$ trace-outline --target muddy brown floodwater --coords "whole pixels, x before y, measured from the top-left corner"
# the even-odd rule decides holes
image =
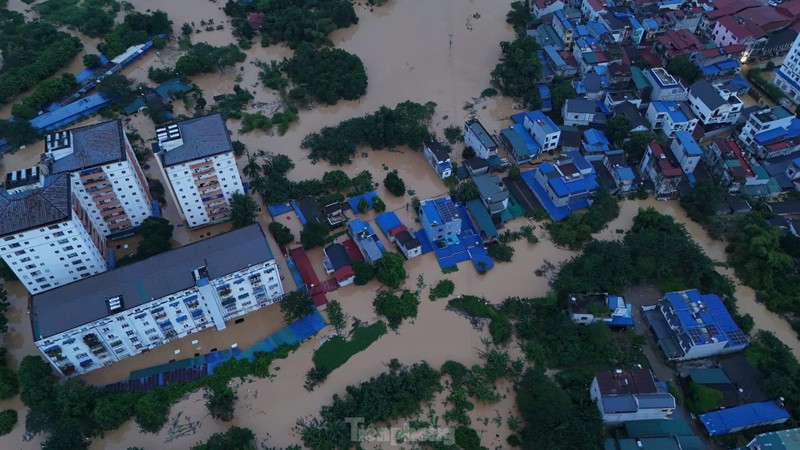
[[[306,341],[287,359],[274,362],[274,378],[234,383],[238,397],[234,422],[227,424],[211,419],[201,392],[194,393],[171,408],[169,424],[158,434],[141,434],[133,421],[93,442],[92,449],[124,449],[134,445],[150,449],[184,449],[234,424],[254,429],[260,442],[279,447],[300,442],[295,430],[296,420],[315,416],[334,394],[342,394],[347,386],[377,375],[393,357],[407,364],[423,360],[437,367],[450,358],[468,366],[479,363],[487,330],[475,331],[466,319],[446,310],[446,300],[428,301],[428,289],[441,279],[451,279],[456,285],[456,294],[474,294],[498,302],[509,296],[539,297],[548,293],[550,272],[538,277],[535,271],[564,262],[577,254],[552,244],[538,223],[539,243],[513,242],[516,252],[513,264],[498,264],[488,275],[478,275],[470,263],[462,263],[458,272],[444,275],[431,253],[407,262],[408,279],[404,287],[415,290],[419,279],[423,283],[418,318],[388,334],[333,372],[323,384],[310,393],[303,388],[304,375],[311,367],[311,356],[320,343],[319,336]],[[490,132],[508,126],[507,116],[516,109],[512,101],[502,97],[480,100],[470,112],[463,108],[489,86],[489,73],[500,56],[498,42],[513,39],[513,32],[504,20],[510,1],[441,0],[434,2],[390,0],[384,7],[372,9],[356,3],[359,24],[331,35],[336,46],[358,55],[367,67],[370,88],[362,99],[300,112],[300,119],[283,137],[257,131],[240,136],[238,121],[227,121],[234,138],[243,141],[251,152],[261,149],[290,156],[296,164],[292,179],[319,177],[332,167],[325,163],[311,164],[300,144],[304,136],[326,126],[408,100],[419,102],[435,101],[438,107],[431,127],[441,136],[446,125],[461,125],[470,113],[477,114]],[[244,347],[282,326],[276,305],[246,316],[246,321],[218,334],[208,330],[86,376],[87,380],[102,384],[124,378],[128,371],[236,343]],[[394,150],[359,152],[352,164],[341,168],[351,175],[367,169],[380,184],[387,170],[398,169],[409,187],[422,199],[447,192],[420,153],[401,147]],[[210,102],[213,96],[230,92],[237,82],[255,94],[256,104],[268,109],[279,100],[275,93],[259,86],[253,60],[267,61],[291,56],[291,51],[282,45],[265,48],[255,45],[240,68],[192,78]],[[138,11],[165,9],[178,29],[184,22],[213,21],[226,29],[192,35],[192,41],[223,45],[233,42],[228,18],[220,11],[224,1],[176,0],[132,0]],[[701,228],[688,220],[676,202],[625,201],[619,218],[596,237],[617,240],[630,226],[639,206],[652,206],[686,224],[693,237],[713,260],[724,261],[724,244],[711,240]],[[494,405],[478,405],[469,415],[485,447],[505,446],[507,416],[517,414],[510,385],[499,385],[503,399]],[[12,303],[12,330],[7,336],[13,366],[26,354],[35,354],[26,311],[26,298],[19,284],[10,284]],[[789,325],[754,301],[753,291],[736,284],[740,309],[754,316],[756,327],[774,331],[800,357],[800,347]],[[340,301],[348,317],[373,322],[372,298],[380,286],[375,281],[366,286],[348,286],[327,296]],[[148,66],[172,66],[180,55],[174,47],[146,56],[123,73],[145,83]],[[410,197],[396,198],[379,186],[378,193],[405,224],[420,228],[406,208]],[[182,245],[229,229],[227,224],[196,230],[176,227],[174,239]],[[38,160],[41,142],[3,159],[3,170]],[[19,424],[10,435],[0,437],[0,448],[36,448],[41,438],[22,444],[23,425]],[[127,122],[151,143],[155,127],[140,113]],[[270,237],[287,291],[295,289],[284,260]],[[299,237],[299,224],[293,212],[276,217]],[[318,274],[323,277],[319,249],[308,252]],[[168,204],[163,215],[176,224],[180,221],[174,205]],[[430,406],[440,417],[445,409],[440,396]],[[0,403],[0,408],[9,407],[23,411],[18,399]],[[154,167],[147,170],[148,176],[163,180]],[[258,221],[265,226],[272,220],[263,212]],[[12,8],[23,10],[20,0],[11,0]],[[529,222],[522,218],[511,225],[514,229]],[[521,356],[520,349],[512,345],[511,357]],[[492,420],[499,415],[504,419],[500,427]],[[176,112],[184,111],[182,104],[176,101]]]

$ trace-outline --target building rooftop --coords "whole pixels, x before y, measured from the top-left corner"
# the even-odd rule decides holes
[[[693,368],[689,370],[689,377],[695,383],[704,385],[711,384],[731,384],[730,380],[722,369],[716,368]]]
[[[121,121],[116,120],[53,133],[47,136],[45,143],[45,151],[42,155],[42,159],[47,165],[49,174],[69,173],[113,162],[124,161],[126,158],[124,133]]]
[[[619,114],[628,117],[631,129],[642,127],[649,129],[650,125],[649,123],[636,106],[636,105],[628,101],[624,101],[611,107],[614,114]]]
[[[466,125],[485,147],[488,148],[495,147],[497,144],[491,136],[478,119],[473,119],[466,122]]]
[[[536,156],[541,151],[541,147],[537,143],[524,128],[522,124],[515,124],[505,129],[501,130],[501,135],[508,143],[512,147],[515,154],[520,157]]]
[[[444,162],[449,160],[450,156],[444,146],[439,142],[435,140],[428,140],[423,143],[434,155],[438,162]]]
[[[597,112],[597,104],[591,101],[583,99],[567,99],[565,103],[565,107],[567,111],[575,113],[591,113],[593,114]]]
[[[686,153],[690,156],[702,156],[702,152],[699,146],[689,132],[685,131],[679,131],[675,133],[676,138],[683,147]]]
[[[644,71],[644,73],[649,74],[651,79],[652,79],[662,88],[671,88],[682,87],[678,81],[670,74],[663,68],[658,67],[656,68],[649,68]]]
[[[731,15],[722,17],[717,20],[717,23],[726,28],[736,39],[740,41],[749,37],[761,38],[767,35],[764,30],[753,22],[748,13],[745,15]]]
[[[789,413],[773,401],[764,401],[766,402],[752,403],[699,415],[698,417],[708,432],[712,436],[725,434],[747,428],[774,423],[780,423],[790,418]]]
[[[748,446],[756,445],[758,449],[767,450],[797,450],[800,446],[800,428],[790,429],[757,434]]]
[[[206,266],[208,278],[212,280],[273,258],[266,237],[257,223],[156,255],[144,260],[71,283],[33,296],[31,300],[31,317],[36,341],[109,316],[106,300],[119,297],[124,305],[122,310],[129,310],[170,294],[192,288],[197,285],[192,271]]]
[[[71,192],[69,174],[62,174],[42,177],[38,170],[33,171],[29,169],[25,171],[21,171],[8,174],[6,187],[0,189],[0,236],[22,231],[41,226],[48,225],[67,219],[71,214]],[[11,177],[16,173],[18,177],[24,173],[26,177],[31,176],[38,180],[34,183],[25,183],[21,185],[19,180],[10,185]]]
[[[473,177],[475,183],[482,198],[483,198],[487,201],[496,202],[503,201],[508,199],[509,193],[504,187],[502,180],[497,176],[486,174],[483,174]]]
[[[336,242],[325,247],[324,252],[330,262],[332,267],[335,271],[347,266],[352,265],[352,262],[344,245]]]
[[[231,140],[224,120],[219,112],[211,115],[194,118],[156,129],[159,145],[162,151],[160,155],[165,166],[172,166],[194,160],[232,151]]]
[[[526,115],[533,123],[537,123],[547,134],[555,133],[560,131],[553,121],[546,115],[542,111],[538,110],[536,110],[526,113]]]
[[[713,111],[727,103],[721,96],[716,88],[707,81],[701,79],[692,84],[689,89],[690,94],[702,101],[711,111]]]
[[[667,293],[660,303],[670,325],[680,327],[678,338],[689,346],[709,344],[713,342],[727,341],[729,347],[745,347],[748,342],[746,337],[733,320],[719,297],[714,294],[701,295],[696,289],[684,291]]]
[[[372,261],[379,260],[384,251],[382,242],[381,244],[374,230],[369,223],[363,221],[358,218],[353,218],[348,224],[348,226],[356,243],[362,251],[366,252],[369,257]]]
[[[435,199],[423,201],[420,207],[422,212],[428,219],[430,223],[444,224],[460,218],[456,210],[455,205],[450,197],[443,197]]]
[[[656,165],[664,176],[669,177],[680,177],[683,173],[681,167],[675,162],[670,159],[657,141],[653,141],[648,145],[657,163]]]
[[[398,233],[395,237],[398,243],[400,243],[403,247],[408,248],[414,248],[422,246],[420,242],[409,230],[403,230]]]

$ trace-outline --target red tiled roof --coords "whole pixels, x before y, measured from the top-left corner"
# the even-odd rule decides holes
[[[600,51],[595,51],[594,55],[597,60],[599,64],[600,63],[608,62],[608,59],[605,53]]]
[[[754,23],[753,23],[751,18],[747,18],[740,16],[724,16],[717,21],[718,25],[728,30],[738,40],[742,40],[750,36],[758,38],[765,36],[766,34],[763,29]]]
[[[259,29],[263,26],[265,13],[261,12],[257,12],[252,14],[248,17],[247,21],[250,27],[254,29]]]
[[[651,53],[651,49],[643,48],[638,51],[644,60],[645,59],[654,68],[663,66],[660,60],[656,56]]]
[[[677,31],[673,30],[667,31],[664,35],[658,36],[659,42],[669,48],[673,48],[679,50],[699,51],[703,49],[703,46],[699,39],[692,33],[688,30],[682,29]]]
[[[680,166],[673,166],[658,142],[654,140],[648,146],[653,154],[653,158],[657,161],[659,167],[664,176],[669,177],[675,177],[683,175]]]
[[[391,238],[395,236],[399,233],[408,229],[406,227],[405,225],[400,225],[398,226],[393,228],[389,230],[388,234]]]
[[[760,27],[767,33],[773,32],[784,28],[788,26],[794,21],[793,17],[785,15],[775,8],[764,5],[759,7],[750,9],[746,11],[746,15],[752,22]]]
[[[355,276],[355,273],[351,265],[347,265],[340,268],[334,272],[334,276],[336,280],[340,282],[351,278]]]
[[[605,9],[604,5],[599,1],[601,0],[586,0],[589,4],[592,9],[596,12],[599,12],[605,10]]]
[[[311,264],[305,251],[301,246],[290,250],[289,253],[294,261],[303,281],[309,288],[313,285],[316,286],[320,284],[319,280]]]
[[[353,240],[354,239],[348,239],[344,241],[343,240],[342,244],[345,248],[349,257],[353,262],[360,261],[364,261],[364,258],[357,246]]]
[[[779,5],[776,9],[781,13],[788,17],[795,17],[800,16],[800,2],[796,1],[788,1]]]
[[[727,15],[735,14],[749,8],[759,7],[764,4],[758,0],[730,0],[726,1],[722,0],[717,0],[712,4],[717,7],[714,11],[706,12],[704,16],[713,21]]]

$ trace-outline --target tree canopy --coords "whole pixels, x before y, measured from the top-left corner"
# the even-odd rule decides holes
[[[626,115],[617,114],[608,119],[606,123],[605,132],[608,136],[610,140],[618,146],[622,145],[624,141],[628,136],[631,128],[630,124],[630,120]]]
[[[307,290],[297,290],[286,294],[280,303],[280,309],[284,315],[284,319],[288,324],[306,316],[314,312],[314,304]]]
[[[142,259],[167,251],[171,248],[171,242],[173,227],[166,219],[154,217],[149,217],[141,223],[141,233],[143,238],[140,242],[137,249],[137,256]]]
[[[358,56],[341,49],[330,48],[316,49],[309,44],[300,44],[293,57],[284,63],[284,70],[295,85],[319,101],[333,106],[339,99],[354,100],[364,95],[367,89],[367,75],[363,64]]]
[[[384,187],[391,193],[396,196],[402,196],[406,193],[406,188],[405,184],[403,180],[398,174],[398,170],[393,170],[388,173],[384,180]]]
[[[394,289],[397,289],[407,276],[404,266],[405,258],[397,252],[387,252],[376,262],[376,278],[382,283]]]
[[[253,199],[248,195],[240,193],[234,193],[231,197],[231,216],[234,228],[241,228],[252,224],[256,222],[257,211],[258,207]]]
[[[500,43],[503,57],[491,73],[492,83],[505,95],[519,99],[529,103],[537,102],[538,96],[536,84],[541,76],[541,64],[536,52],[540,47],[533,37],[525,35],[511,42],[504,41]]]
[[[417,294],[408,290],[404,290],[399,296],[389,291],[379,291],[373,302],[375,313],[386,318],[390,328],[397,329],[404,319],[417,317],[417,310],[420,302]]]
[[[677,56],[677,57],[670,59],[667,64],[666,69],[670,74],[678,77],[684,80],[688,83],[692,83],[700,77],[701,73],[699,68],[686,56]]]
[[[189,76],[200,73],[209,73],[225,69],[243,61],[246,59],[246,54],[241,51],[238,46],[231,44],[221,47],[215,47],[205,42],[201,42],[191,46],[186,54],[180,57],[176,63],[175,70],[182,75]]]
[[[648,144],[657,139],[654,133],[650,131],[640,132],[632,133],[627,141],[623,144],[622,148],[629,159],[635,163],[640,162],[643,157],[645,151]]]
[[[330,231],[329,227],[325,223],[315,222],[309,222],[304,227],[300,234],[300,241],[304,249],[308,250],[309,249],[322,246],[326,244],[326,238]]]

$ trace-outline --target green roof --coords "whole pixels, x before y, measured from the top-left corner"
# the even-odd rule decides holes
[[[693,382],[700,384],[730,384],[731,382],[725,373],[722,369],[713,368],[713,369],[689,369],[689,375]]]
[[[581,55],[585,61],[590,64],[596,64],[599,62],[595,55],[591,52],[585,52]]]
[[[675,437],[661,437],[659,438],[622,439],[621,438],[618,442],[620,450],[637,450],[641,449],[648,450],[681,450],[681,449]]]
[[[481,201],[477,199],[467,201],[466,205],[470,213],[475,219],[480,230],[485,234],[487,238],[494,238],[499,235],[490,215]]]
[[[755,436],[754,440],[760,448],[772,450],[800,450],[800,428],[795,428],[793,429],[783,430],[775,432],[762,433]]]
[[[648,436],[693,436],[693,433],[685,419],[677,417],[673,419],[657,419],[634,421],[625,422],[625,427],[627,435],[633,438]]]
[[[784,107],[782,106],[777,106],[772,108],[772,112],[778,120],[792,115],[794,115]]]
[[[758,165],[754,165],[753,164],[752,169],[758,180],[759,179],[768,179],[769,175],[767,171],[762,166]]]
[[[527,146],[520,136],[510,128],[506,128],[501,131],[501,135],[509,142],[512,147],[515,154],[519,157],[531,156]]]
[[[645,77],[641,69],[635,66],[630,66],[632,78],[634,82],[637,89],[643,89],[647,88],[651,86],[649,82]]]
[[[682,450],[704,450],[705,446],[699,437],[695,436],[677,436],[677,439],[680,445]]]

